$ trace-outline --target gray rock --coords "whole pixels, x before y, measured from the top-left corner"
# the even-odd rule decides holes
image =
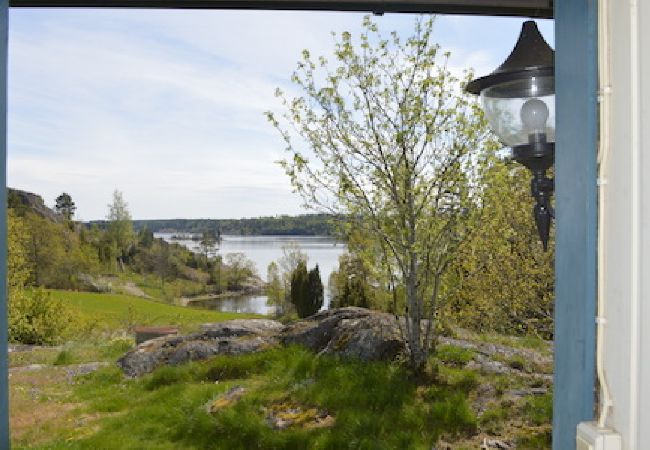
[[[392,315],[355,307],[347,307],[320,312],[304,320],[289,325],[281,332],[280,339],[284,345],[299,344],[321,354],[331,354],[357,358],[365,361],[380,360],[391,360],[404,350],[404,343],[401,337],[397,321]]]
[[[153,339],[142,343],[135,349],[128,352],[117,361],[118,366],[130,377],[136,377],[150,372],[163,365],[178,365],[189,361],[206,359],[213,356],[221,354],[235,355],[255,352],[276,345],[275,331],[282,328],[281,324],[274,321],[261,319],[227,321],[219,324],[206,324],[201,332],[183,336],[170,336]]]
[[[252,335],[275,334],[283,329],[284,325],[278,321],[266,319],[236,319],[223,322],[213,323],[208,323],[201,325],[201,333],[214,337],[228,337]]]
[[[150,372],[160,366],[181,364],[188,361],[205,359],[220,354],[235,355],[260,351],[280,343],[284,345],[301,345],[318,354],[329,354],[360,359],[364,361],[393,360],[406,349],[399,322],[393,315],[356,307],[348,307],[323,311],[285,326],[275,320],[261,319],[241,319],[203,325],[200,332],[182,336],[168,336],[144,342],[118,360],[118,364],[128,376],[137,376]],[[466,368],[494,374],[510,374],[538,379],[543,383],[551,383],[552,374],[527,373],[516,369],[492,356],[501,359],[515,355],[542,358],[537,352],[494,344],[476,343],[463,340],[441,337],[439,342],[474,349],[476,353],[474,359],[467,364]]]

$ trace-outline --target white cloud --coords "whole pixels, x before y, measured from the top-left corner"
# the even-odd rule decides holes
[[[10,185],[41,193],[50,204],[61,191],[69,191],[79,206],[79,214],[86,219],[103,217],[113,188],[122,189],[135,217],[232,217],[301,212],[300,199],[292,194],[287,178],[275,163],[285,146],[261,114],[268,109],[277,109],[278,103],[273,94],[276,86],[292,89],[288,79],[303,48],[309,48],[315,56],[332,52],[331,30],[359,31],[362,14],[241,11],[11,10],[10,25],[9,104],[9,155],[8,176]],[[467,44],[455,19],[439,19],[436,36],[446,48],[452,47],[455,71],[473,65],[478,71],[491,70],[496,65],[494,48],[481,49],[481,42]],[[375,19],[384,28],[405,33],[412,29],[413,15],[388,15]]]

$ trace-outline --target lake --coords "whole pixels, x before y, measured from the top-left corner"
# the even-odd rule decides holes
[[[346,245],[328,236],[246,236],[224,235],[218,253],[223,256],[229,253],[243,253],[249,259],[254,262],[260,276],[265,280],[268,265],[274,261],[278,261],[283,255],[283,247],[292,244],[297,244],[308,257],[308,269],[318,264],[325,290],[324,309],[329,306],[330,298],[328,287],[329,276],[338,266],[338,257],[346,251]],[[237,296],[202,302],[202,307],[229,312],[240,312],[264,314],[269,314],[273,313],[273,307],[266,305],[266,296]],[[199,243],[190,239],[172,240],[172,236],[177,233],[155,233],[156,237],[162,238],[169,242],[176,242],[195,252],[200,252]]]

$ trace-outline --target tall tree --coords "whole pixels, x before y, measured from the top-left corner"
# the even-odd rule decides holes
[[[291,274],[290,289],[290,296],[291,302],[294,306],[300,318],[307,317],[305,305],[308,303],[309,289],[309,277],[306,265],[304,261],[300,261],[297,266]]]
[[[213,229],[209,229],[203,231],[200,243],[199,242],[202,252],[207,260],[215,251],[217,247],[221,240],[221,236]]]
[[[134,234],[132,221],[127,202],[124,200],[122,192],[116,189],[113,193],[113,197],[112,202],[108,205],[109,211],[107,218],[110,222],[108,228],[108,235],[115,248],[117,255],[117,259],[122,267],[129,254],[134,242]]]
[[[307,289],[308,293],[303,309],[304,318],[305,317],[312,315],[319,311],[323,305],[324,297],[324,290],[320,275],[319,267],[317,264],[308,274],[308,285]]]
[[[76,206],[70,195],[64,192],[56,198],[55,208],[58,213],[62,214],[64,218],[68,221],[72,220],[76,210]]]
[[[383,255],[384,272],[390,275],[393,287],[405,290],[406,306],[405,334],[412,369],[417,372],[423,369],[434,342],[434,319],[443,276],[464,234],[464,214],[472,205],[472,184],[476,179],[482,151],[493,145],[478,104],[463,93],[463,82],[452,74],[448,68],[449,53],[442,53],[438,45],[432,42],[433,20],[417,19],[414,35],[404,41],[395,33],[386,40],[367,16],[357,46],[348,32],[341,33],[334,50],[335,60],[331,65],[325,57],[314,60],[306,49],[292,79],[302,94],[292,98],[277,90],[287,111],[280,116],[268,112],[267,117],[284,138],[289,156],[282,164],[294,187],[303,197],[307,205],[332,213],[346,215],[355,228],[372,236]]]
[[[267,283],[266,287],[267,303],[271,305],[276,305],[276,314],[283,314],[282,306],[284,297],[284,290],[283,281],[280,274],[278,264],[275,262],[271,262],[267,268]]]
[[[278,261],[278,269],[282,284],[282,289],[281,294],[273,298],[269,298],[269,303],[274,304],[278,315],[289,315],[293,308],[293,304],[290,296],[291,290],[291,278],[293,273],[301,262],[306,265],[308,260],[308,255],[302,251],[299,245],[294,242],[290,242],[282,247],[283,256]]]

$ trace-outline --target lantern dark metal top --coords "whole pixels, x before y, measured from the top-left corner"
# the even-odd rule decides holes
[[[534,21],[525,21],[521,33],[517,42],[511,53],[503,63],[489,75],[480,77],[467,84],[466,91],[473,94],[478,95],[485,89],[500,84],[535,77],[554,77],[554,51],[544,39]],[[517,97],[518,92],[509,92],[509,97]],[[554,92],[553,89],[546,94]]]
[[[480,96],[482,105],[491,128],[497,135],[503,144],[512,148],[513,158],[531,170],[533,177],[531,184],[531,191],[536,200],[534,215],[539,234],[546,251],[553,213],[551,199],[554,188],[553,180],[546,177],[546,172],[554,163],[555,119],[554,71],[554,52],[544,39],[533,21],[527,21],[523,25],[518,41],[505,62],[489,75],[477,78],[467,84],[466,91]]]

